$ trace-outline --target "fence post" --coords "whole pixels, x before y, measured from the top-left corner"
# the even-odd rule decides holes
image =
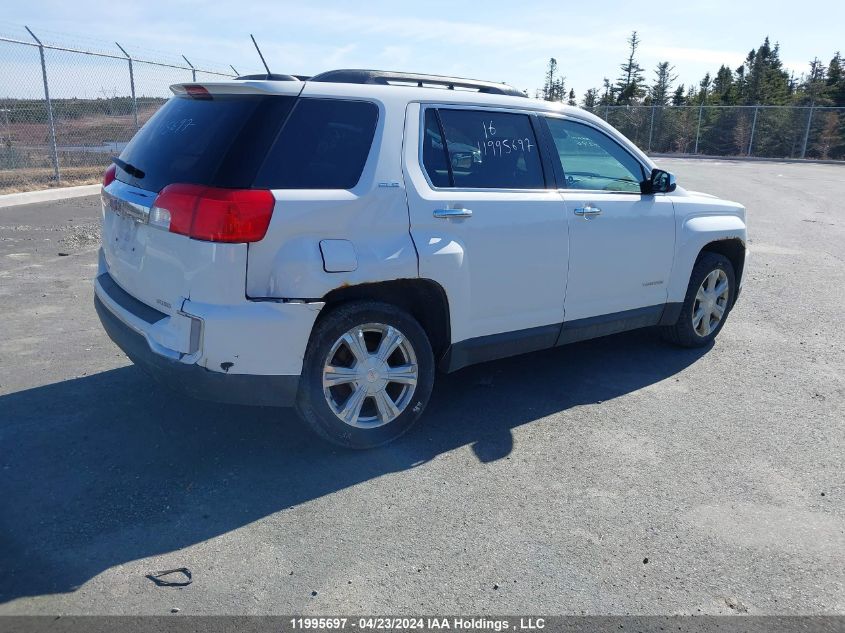
[[[182,56],[183,58],[190,67],[192,71],[192,81],[196,82],[196,70],[195,68],[187,58],[183,55]]]
[[[694,154],[698,154],[701,125],[703,109],[703,102],[699,106],[698,121],[697,126],[696,137],[694,149]]]
[[[54,171],[54,176],[57,183],[60,182],[60,174],[55,127],[53,113],[52,105],[49,93],[48,79],[46,69],[46,64],[43,44],[35,35],[28,26],[24,26],[36,42],[39,49],[45,97],[49,125],[52,160]]]
[[[755,130],[756,128],[756,123],[758,114],[759,106],[755,106],[753,119],[748,148],[747,155],[749,158],[752,154],[752,148]]]
[[[654,127],[654,122],[656,106],[652,103],[651,110],[651,118],[649,135],[648,146],[648,151],[650,152],[652,148],[652,143]]]
[[[116,45],[127,58],[128,62],[131,92],[132,102],[132,108],[134,121],[134,125],[136,132],[138,129],[138,116],[136,95],[134,78],[133,61],[131,57],[119,43],[115,42]]]
[[[803,159],[805,158],[811,126],[812,119],[814,110],[814,102],[812,102],[809,111],[801,153],[800,158]]]

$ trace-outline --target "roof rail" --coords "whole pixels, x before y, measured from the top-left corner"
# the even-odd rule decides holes
[[[524,93],[507,84],[453,77],[425,74],[375,70],[341,69],[321,73],[310,78],[310,81],[340,83],[390,85],[408,85],[420,87],[431,87],[438,86],[453,90],[457,88],[475,90],[481,93],[526,97]]]

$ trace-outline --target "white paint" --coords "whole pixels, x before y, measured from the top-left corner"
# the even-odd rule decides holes
[[[252,81],[205,84],[211,92],[257,92],[360,99],[374,103],[379,109],[378,128],[360,180],[352,190],[274,190],[277,203],[265,238],[253,244],[218,244],[189,239],[105,212],[100,273],[107,271],[126,292],[169,316],[154,327],[134,321],[131,326],[142,332],[154,350],[167,355],[188,349],[190,314],[203,320],[201,350],[182,359],[221,372],[220,363],[234,362],[230,373],[298,375],[310,334],[326,293],[341,287],[396,279],[427,278],[439,284],[448,296],[452,342],[683,300],[694,261],[706,242],[727,238],[746,238],[745,211],[742,205],[679,189],[670,194],[651,195],[570,190],[436,189],[430,186],[420,163],[421,104],[484,108],[571,118],[598,128],[624,148],[649,172],[655,163],[604,121],[580,109],[526,98],[427,88],[348,84]],[[149,207],[154,195],[114,181],[108,191]],[[435,209],[471,209],[472,217],[446,219],[434,217]],[[587,204],[601,209],[602,214],[588,219],[573,213]],[[106,305],[126,322],[132,321],[113,301]]]

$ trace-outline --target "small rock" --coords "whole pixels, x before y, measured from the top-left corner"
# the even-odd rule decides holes
[[[649,558],[647,557],[643,559],[643,564],[648,564],[649,562]]]
[[[738,600],[732,597],[725,597],[724,601],[729,608],[739,613],[748,613],[748,607]]]
[[[498,584],[494,584],[493,587],[494,590],[498,590],[499,589],[499,585]]]
[[[822,492],[820,493],[823,498],[825,496],[825,492]]]
[[[314,597],[318,595],[318,592],[316,591],[312,591],[311,594],[312,597]]]
[[[175,608],[171,608],[171,613],[176,613],[180,612],[180,608],[174,607]]]
[[[69,253],[61,252],[60,252],[56,254],[58,254],[58,256],[69,256]]]

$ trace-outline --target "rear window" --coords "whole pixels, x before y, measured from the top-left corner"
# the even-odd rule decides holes
[[[351,189],[358,183],[371,148],[378,118],[378,107],[370,102],[329,99],[302,98],[298,101],[278,139],[271,149],[255,181],[255,187],[273,189]]]
[[[146,190],[157,192],[169,184],[185,183],[234,188],[249,188],[296,99],[290,96],[262,95],[215,95],[211,98],[173,97],[144,125],[120,155],[121,159],[144,174],[140,178],[118,168],[117,178]]]

